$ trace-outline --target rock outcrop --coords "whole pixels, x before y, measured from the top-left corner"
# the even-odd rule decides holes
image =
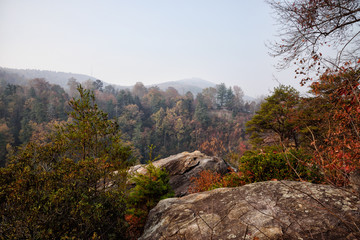
[[[228,172],[229,166],[225,161],[217,157],[211,157],[204,154],[198,151],[195,151],[191,153],[185,152],[162,159],[153,162],[154,166],[159,167],[163,167],[169,172],[170,180],[170,184],[175,193],[175,196],[178,197],[183,196],[188,194],[188,188],[191,183],[190,179],[193,177],[197,177],[201,171],[206,170],[211,170],[219,173],[224,174]],[[143,165],[138,165],[131,168],[130,172],[146,173],[146,170]]]
[[[281,181],[270,181],[251,184],[235,188],[222,188],[207,192],[198,193],[179,198],[171,198],[160,201],[156,207],[151,210],[141,240],[160,240],[185,239],[189,240],[214,239],[324,239],[360,239],[359,231],[360,221],[360,201],[356,194],[350,191],[327,185],[318,185],[305,182]]]

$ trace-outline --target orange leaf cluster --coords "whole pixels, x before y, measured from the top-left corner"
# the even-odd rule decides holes
[[[136,239],[140,236],[141,236],[143,225],[144,227],[144,219],[140,217],[138,217],[132,214],[128,214],[126,215],[125,216],[125,220],[128,224],[129,225],[127,229],[127,236],[131,239]]]
[[[193,177],[190,179],[192,183],[192,184],[189,188],[189,193],[194,193],[212,190],[212,189],[224,187],[234,187],[242,185],[246,184],[245,183],[242,179],[242,173],[240,173],[234,172],[231,168],[228,174],[222,176],[220,173],[214,172],[210,170],[204,170],[200,173],[198,177]]]
[[[312,85],[314,91],[318,98],[325,99],[331,107],[323,118],[328,120],[324,122],[323,129],[327,129],[321,137],[317,137],[313,144],[316,148],[314,160],[323,170],[328,181],[336,185],[343,185],[347,183],[347,177],[349,173],[355,169],[360,167],[360,112],[360,94],[359,83],[360,71],[350,68],[343,68],[336,72],[329,72],[323,75],[318,82]]]

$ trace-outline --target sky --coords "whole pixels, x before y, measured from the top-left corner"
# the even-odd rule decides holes
[[[270,8],[263,0],[110,0],[0,0],[0,66],[11,68],[49,70],[84,74],[92,76],[109,83],[130,86],[142,81],[145,85],[190,78],[199,78],[219,84],[224,83],[228,86],[239,85],[247,95],[254,97],[267,94],[280,83],[293,86],[302,92],[306,91],[295,78],[292,70],[278,71],[274,66],[278,60],[268,55],[269,50],[265,44],[276,39],[277,27]]]

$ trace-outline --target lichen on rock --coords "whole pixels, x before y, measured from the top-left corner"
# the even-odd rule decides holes
[[[179,198],[173,198],[160,201],[156,207],[150,213],[141,240],[160,239],[170,240],[175,239],[273,239],[356,239],[360,222],[359,210],[360,202],[359,198],[350,191],[327,185],[321,185],[304,182],[282,181],[270,181],[251,184],[235,188],[222,188],[207,192],[192,194]]]

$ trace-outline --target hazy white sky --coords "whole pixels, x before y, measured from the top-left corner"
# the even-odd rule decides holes
[[[290,71],[278,72],[273,66],[276,60],[268,56],[265,43],[276,35],[276,27],[271,15],[271,10],[263,0],[110,0],[0,0],[0,66],[12,68],[49,70],[78,73],[91,75],[106,82],[122,85],[132,85],[139,81],[148,84],[197,77],[217,83],[224,82],[227,86],[239,85],[247,95],[254,96],[267,93],[279,84],[274,77],[284,84],[289,84],[298,88],[299,84]]]

